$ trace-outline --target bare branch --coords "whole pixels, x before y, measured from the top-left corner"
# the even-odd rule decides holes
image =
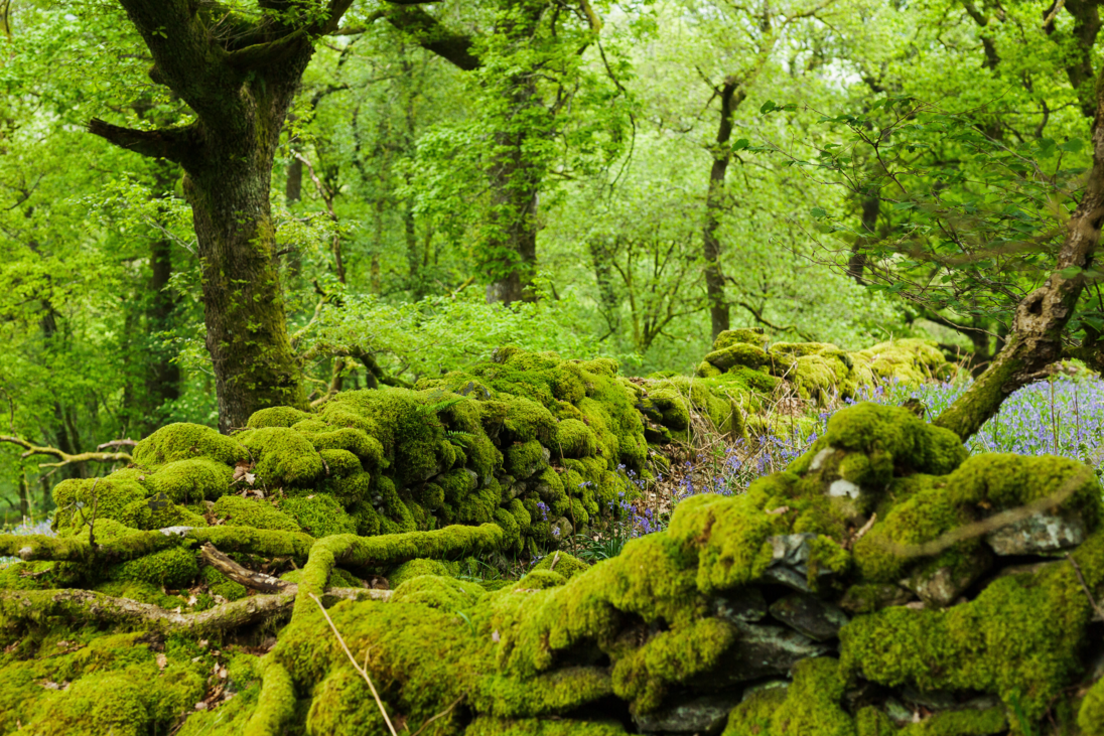
[[[201,143],[193,125],[180,127],[146,131],[112,125],[98,118],[92,118],[88,124],[88,131],[123,149],[130,150],[151,158],[160,158],[183,164]]]
[[[10,443],[23,447],[25,451],[21,455],[23,459],[36,455],[48,455],[56,458],[61,462],[53,463],[40,463],[39,467],[61,467],[72,463],[85,462],[132,462],[132,456],[122,452],[88,452],[76,454],[69,454],[57,448],[51,447],[37,446],[19,437],[10,435],[0,435],[0,443]]]

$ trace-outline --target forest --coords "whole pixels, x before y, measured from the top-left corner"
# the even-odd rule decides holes
[[[1104,218],[1104,41],[1098,0],[0,0],[0,734],[463,736],[1104,736],[1104,271],[1095,265]]]

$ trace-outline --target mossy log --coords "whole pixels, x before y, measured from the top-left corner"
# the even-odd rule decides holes
[[[514,583],[492,586],[444,575],[448,563],[407,562],[390,597],[360,588],[356,600],[327,599],[327,589],[345,586],[348,571],[415,557],[454,557],[472,549],[497,549],[510,535],[500,526],[453,527],[399,537],[334,535],[311,540],[293,593],[249,597],[211,609],[210,618],[224,620],[278,600],[278,616],[292,606],[290,620],[261,651],[199,644],[211,626],[146,640],[148,630],[184,630],[168,618],[82,590],[57,591],[59,580],[88,581],[87,558],[76,553],[67,563],[21,562],[0,573],[3,654],[0,658],[0,732],[141,733],[180,727],[179,734],[386,734],[381,705],[402,731],[447,735],[680,733],[769,734],[1018,734],[1046,719],[1080,724],[1081,734],[1104,733],[1091,663],[1104,649],[1092,632],[1093,603],[1104,594],[1104,514],[1097,480],[1083,465],[1062,458],[983,455],[968,458],[958,438],[903,409],[860,404],[833,415],[824,436],[786,470],[756,482],[742,496],[692,496],[677,507],[667,530],[631,541],[617,557],[590,567],[560,551]],[[195,574],[195,532],[233,528],[213,527],[167,537],[176,544],[123,564],[158,562],[157,575]],[[142,630],[135,634],[109,634],[69,624],[94,609],[117,628]],[[379,692],[379,705],[343,650],[347,646]],[[120,685],[127,678],[149,679],[149,693]],[[342,640],[336,638],[313,595],[321,600]],[[1026,507],[1038,512],[1029,517],[1004,513]],[[110,544],[110,523],[95,533]],[[157,579],[144,567],[140,581]]]

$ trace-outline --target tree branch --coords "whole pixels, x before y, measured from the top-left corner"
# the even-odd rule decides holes
[[[481,62],[472,52],[472,41],[468,36],[448,29],[435,18],[417,6],[401,6],[392,8],[386,14],[387,20],[397,29],[407,34],[419,45],[443,58],[464,71],[475,70],[481,66]]]
[[[36,446],[20,437],[8,435],[0,435],[0,443],[10,443],[23,447],[25,451],[21,455],[23,459],[36,455],[48,455],[56,458],[61,462],[53,463],[40,463],[39,467],[61,467],[72,463],[85,462],[121,462],[130,463],[132,459],[131,455],[121,452],[89,452],[74,454],[70,454],[53,447]]]
[[[291,55],[302,50],[305,45],[309,44],[309,38],[306,30],[300,29],[279,39],[264,43],[253,44],[231,52],[226,57],[226,62],[233,69],[244,72],[255,70],[270,65],[278,64]]]
[[[112,125],[98,118],[92,118],[87,125],[88,131],[123,149],[130,150],[148,157],[165,159],[182,165],[201,143],[194,125],[146,131]]]

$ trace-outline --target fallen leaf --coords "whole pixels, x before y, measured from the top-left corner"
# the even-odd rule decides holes
[[[160,670],[164,670],[168,662],[166,654],[161,653],[156,656],[156,663]]]

